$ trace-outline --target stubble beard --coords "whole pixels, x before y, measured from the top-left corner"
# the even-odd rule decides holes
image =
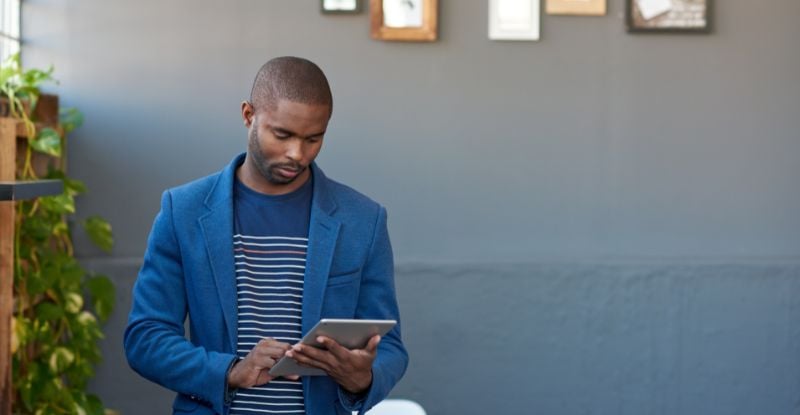
[[[264,156],[260,144],[257,128],[253,127],[250,132],[248,146],[249,154],[253,159],[253,163],[261,176],[270,183],[276,185],[285,185],[291,183],[303,174],[302,173],[306,168],[294,163],[270,163]],[[297,175],[291,178],[281,177],[274,172],[281,167],[299,171]]]

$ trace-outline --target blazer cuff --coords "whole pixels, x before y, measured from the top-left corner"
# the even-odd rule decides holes
[[[223,409],[231,404],[227,400],[226,390],[227,388],[227,377],[228,371],[237,358],[235,355],[224,353],[209,352],[211,362],[209,383],[206,389],[212,396],[208,396],[207,400],[211,402],[213,410],[217,413],[222,414],[227,412]]]
[[[235,396],[238,389],[229,387],[231,386],[228,383],[228,378],[230,373],[233,368],[238,362],[242,360],[242,358],[237,357],[232,359],[230,363],[226,372],[225,378],[224,401],[224,406],[230,406]]]
[[[363,406],[365,399],[368,395],[369,389],[363,392],[358,394],[354,394],[347,391],[340,387],[337,387],[339,400],[344,408],[345,409],[350,412],[360,411]]]

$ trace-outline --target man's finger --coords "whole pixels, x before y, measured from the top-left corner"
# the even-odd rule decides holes
[[[260,386],[269,383],[273,378],[270,374],[269,376],[268,370],[262,370],[257,376],[253,386]]]
[[[298,344],[294,346],[290,352],[292,356],[300,355],[319,362],[325,363],[329,368],[336,364],[337,359],[333,354],[326,350],[316,348],[314,346]]]
[[[262,338],[254,348],[253,351],[258,354],[275,358],[279,358],[283,356],[292,346],[287,343],[280,342],[270,338]]]
[[[318,342],[325,346],[326,349],[332,353],[335,357],[341,361],[347,359],[349,356],[350,351],[346,348],[337,343],[336,341],[328,337],[324,336],[320,336],[316,338]]]
[[[293,359],[302,365],[310,367],[317,368],[321,369],[326,372],[330,372],[330,366],[323,360],[319,360],[307,355],[300,351],[292,350],[293,351],[287,352],[287,356]],[[314,347],[308,347],[310,349]]]
[[[252,358],[250,363],[252,370],[260,371],[265,370],[269,370],[275,363],[277,361],[269,357],[261,358],[256,357]]]
[[[374,335],[370,340],[365,348],[366,351],[370,353],[375,353],[379,344],[381,340],[381,336],[379,335]]]

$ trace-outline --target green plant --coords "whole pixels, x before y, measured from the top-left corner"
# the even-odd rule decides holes
[[[107,277],[90,273],[83,269],[73,255],[72,227],[67,218],[75,212],[75,197],[87,190],[84,184],[67,176],[63,169],[63,154],[66,134],[82,124],[82,114],[73,108],[60,111],[59,126],[38,126],[33,114],[40,96],[40,85],[52,80],[52,67],[47,70],[22,70],[18,55],[14,55],[0,66],[0,96],[8,108],[8,114],[24,121],[28,137],[24,158],[17,167],[17,180],[45,178],[63,180],[64,192],[59,195],[19,202],[16,209],[15,238],[14,311],[12,322],[12,372],[14,395],[13,411],[17,414],[104,414],[104,408],[98,397],[86,392],[87,381],[94,375],[93,365],[101,359],[98,342],[103,336],[99,322],[108,319],[114,304],[115,293],[113,285]],[[105,251],[110,251],[113,241],[110,224],[98,217],[91,217],[79,222],[95,244]],[[33,161],[39,157],[47,160],[46,172],[38,174]]]

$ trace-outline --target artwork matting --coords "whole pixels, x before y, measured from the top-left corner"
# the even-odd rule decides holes
[[[540,36],[541,5],[539,0],[489,0],[489,39],[494,40],[531,41],[539,40]]]
[[[356,14],[362,12],[362,0],[320,0],[321,13],[326,14]]]
[[[626,0],[626,25],[629,32],[658,33],[709,33],[711,29],[712,7],[712,0]]]

